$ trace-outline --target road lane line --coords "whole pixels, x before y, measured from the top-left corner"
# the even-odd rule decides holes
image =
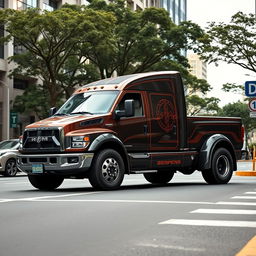
[[[214,220],[202,220],[184,219],[172,219],[165,221],[158,223],[162,225],[168,224],[166,225],[181,225],[200,226],[206,226],[225,227],[246,227],[255,228],[256,226],[256,221],[234,221]]]
[[[217,202],[216,205],[234,205],[249,206],[256,206],[256,203],[254,202],[231,202],[219,201],[221,202]]]
[[[230,199],[251,199],[256,200],[256,196],[235,196]]]
[[[191,213],[197,213],[214,214],[233,214],[250,215],[256,215],[256,210],[248,210],[232,209],[198,209],[190,212]]]
[[[256,256],[256,236],[254,236],[242,249],[238,254],[235,255],[237,256]]]
[[[256,194],[256,191],[252,191],[254,192],[246,192],[243,194]]]
[[[204,252],[206,250],[203,248],[192,248],[180,246],[172,245],[159,244],[147,243],[138,243],[140,244],[137,244],[137,246],[146,247],[148,247],[162,249],[169,249],[185,251]]]
[[[68,194],[62,195],[48,196],[34,197],[28,198],[24,198],[8,199],[1,199],[0,197],[0,203],[10,202],[21,201],[35,201],[45,199],[56,198],[69,197],[74,196],[87,195],[99,193],[101,192],[87,192],[85,193],[80,193]]]
[[[15,185],[19,184],[17,185],[21,184],[25,184],[32,185],[30,183],[26,181],[27,182],[13,182],[9,183],[11,182],[7,183],[4,183],[4,185]]]
[[[51,199],[38,199],[34,201],[38,201],[43,202],[43,201],[48,202],[71,202],[96,202],[117,203],[140,203],[151,204],[149,203],[156,204],[202,204],[211,205],[215,205],[215,203],[209,202],[202,202],[184,201],[160,201],[142,200],[114,200],[96,199],[55,199],[57,200]]]

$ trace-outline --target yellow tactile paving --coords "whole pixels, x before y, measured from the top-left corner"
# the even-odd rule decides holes
[[[239,253],[234,256],[256,256],[256,236],[254,236],[243,248]]]

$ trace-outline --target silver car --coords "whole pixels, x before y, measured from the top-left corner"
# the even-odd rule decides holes
[[[0,142],[0,174],[4,175],[5,176],[14,176],[17,174],[16,155],[17,152],[20,144],[18,139],[14,139],[10,140],[7,140]]]

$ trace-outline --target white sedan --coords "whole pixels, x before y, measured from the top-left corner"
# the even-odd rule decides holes
[[[19,146],[20,144],[18,139],[14,139],[10,140],[7,140],[0,142],[0,174],[11,177],[16,175],[18,170],[17,171],[16,158],[16,154],[18,151]]]

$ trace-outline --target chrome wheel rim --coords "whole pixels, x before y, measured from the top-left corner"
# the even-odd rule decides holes
[[[222,156],[219,156],[216,162],[217,171],[218,173],[221,177],[225,177],[229,174],[230,170],[230,163],[228,157],[224,155],[220,155]]]
[[[111,183],[115,182],[118,178],[120,173],[120,170],[118,162],[113,158],[108,158],[103,162],[102,167],[102,175],[104,179],[107,183]]]

